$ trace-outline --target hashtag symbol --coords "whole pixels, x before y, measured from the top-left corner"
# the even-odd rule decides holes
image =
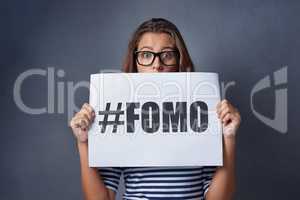
[[[121,111],[122,103],[118,103],[117,108],[117,110],[110,110],[110,107],[111,103],[107,103],[104,111],[99,111],[99,115],[104,115],[104,117],[102,121],[99,121],[99,125],[102,126],[101,131],[101,133],[104,133],[106,129],[107,125],[113,125],[113,131],[111,132],[115,133],[117,130],[118,125],[123,125],[124,123],[124,121],[120,121],[119,118],[121,117],[119,116],[124,114],[124,112],[122,109]],[[108,116],[110,115],[115,115],[115,119],[112,121],[108,121]]]

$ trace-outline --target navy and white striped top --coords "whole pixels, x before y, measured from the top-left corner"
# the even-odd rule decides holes
[[[206,167],[143,167],[119,168],[115,167],[111,168],[99,168],[99,172],[106,187],[116,192],[117,191],[121,175],[123,172],[125,185],[125,192],[123,195],[123,199],[137,200],[144,199],[142,200],[151,199],[191,199],[204,200],[204,196],[207,191],[215,171],[216,171],[216,167],[204,166]]]

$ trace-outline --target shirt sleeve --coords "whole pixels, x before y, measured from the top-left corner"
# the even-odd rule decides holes
[[[119,167],[107,167],[103,168],[98,168],[98,171],[104,183],[107,188],[113,190],[115,192],[117,192],[119,183],[120,182],[120,178],[122,174],[123,169]]]
[[[204,196],[205,196],[208,190],[212,180],[214,174],[217,168],[216,166],[207,166],[203,167],[203,172],[204,184],[203,182]]]

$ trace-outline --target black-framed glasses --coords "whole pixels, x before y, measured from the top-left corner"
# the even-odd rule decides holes
[[[157,55],[159,58],[161,63],[166,66],[175,66],[178,64],[179,60],[179,52],[176,50],[170,50],[168,51],[157,52],[147,51],[136,51],[135,53],[135,57],[138,63],[139,64],[143,66],[151,66],[153,63]]]

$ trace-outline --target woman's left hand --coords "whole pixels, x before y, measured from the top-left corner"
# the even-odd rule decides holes
[[[217,111],[218,117],[221,121],[223,126],[223,131],[224,137],[234,137],[240,125],[241,119],[239,111],[227,100],[223,100],[217,104]]]

